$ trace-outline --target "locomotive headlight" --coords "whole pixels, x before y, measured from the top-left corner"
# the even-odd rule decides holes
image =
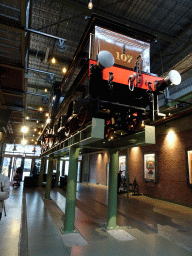
[[[114,65],[114,61],[115,63],[113,55],[108,51],[102,50],[104,51],[99,52],[98,57],[98,64],[104,68],[108,68]]]
[[[180,72],[178,72],[175,70],[171,70],[169,73],[168,77],[166,77],[166,80],[170,80],[171,84],[178,85],[181,83],[181,77],[179,73]]]

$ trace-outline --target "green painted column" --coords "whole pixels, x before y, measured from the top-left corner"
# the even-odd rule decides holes
[[[55,182],[55,186],[57,189],[59,180],[60,172],[60,158],[58,158],[57,161],[57,170]]]
[[[110,159],[109,166],[109,177],[108,196],[108,211],[107,228],[110,229],[114,229],[118,227],[117,224],[117,183],[118,165],[118,153],[117,149],[113,149],[109,150]]]
[[[43,179],[43,175],[45,166],[46,158],[45,157],[41,159],[41,163],[39,176],[38,181],[38,187],[41,187],[42,185]]]
[[[49,156],[48,171],[46,181],[45,195],[44,199],[50,199],[50,196],[52,181],[53,165],[53,157],[54,156],[50,155]]]
[[[126,161],[126,176],[127,190],[127,197],[129,197],[129,148],[127,148]]]
[[[65,213],[64,226],[64,232],[67,233],[74,232],[75,228],[74,224],[75,222],[75,212],[76,196],[77,176],[78,161],[79,153],[79,148],[77,148],[73,146],[73,147],[70,148],[69,161],[69,168],[67,186],[66,205]]]

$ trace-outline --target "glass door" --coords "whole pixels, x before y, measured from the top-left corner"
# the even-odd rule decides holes
[[[77,176],[77,182],[80,182],[81,170],[81,161],[78,161],[78,165]]]
[[[25,176],[29,176],[31,172],[32,159],[25,158],[24,164],[23,177],[23,181],[24,179]]]
[[[22,158],[13,157],[12,162],[11,169],[10,180],[13,180],[13,178],[15,174],[16,169],[21,166],[21,164]]]
[[[4,157],[3,161],[2,174],[6,176],[8,176],[9,166],[10,166],[11,158],[9,157]]]

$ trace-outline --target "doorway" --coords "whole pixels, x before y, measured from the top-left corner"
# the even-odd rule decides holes
[[[32,159],[25,158],[24,163],[23,175],[22,180],[24,180],[25,176],[29,176],[31,173]]]

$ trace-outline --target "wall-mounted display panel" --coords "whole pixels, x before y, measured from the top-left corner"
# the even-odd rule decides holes
[[[191,185],[192,187],[192,150],[188,150],[187,152],[188,162],[188,179],[189,185]]]
[[[152,153],[148,154],[144,154],[144,180],[148,181],[152,181],[156,182],[157,180],[157,176],[156,155],[155,153]]]

